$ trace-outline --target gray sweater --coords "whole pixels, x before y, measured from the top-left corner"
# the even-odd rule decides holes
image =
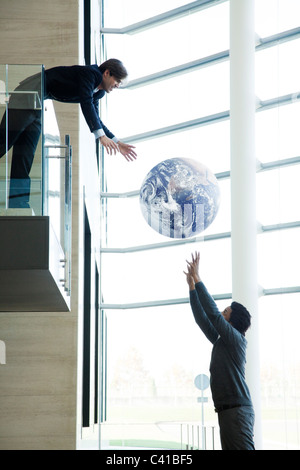
[[[210,367],[210,372],[211,376],[210,381],[212,396],[214,402],[215,408],[226,405],[235,405],[252,406],[249,390],[245,381],[245,371],[247,342],[244,336],[224,319],[217,307],[215,302],[208,292],[203,283],[201,282],[195,284],[195,290],[190,291],[190,302],[194,317],[196,322],[210,342],[213,344]]]

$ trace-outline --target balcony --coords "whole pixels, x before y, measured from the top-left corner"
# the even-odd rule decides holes
[[[43,65],[0,65],[0,297],[0,312],[27,311],[37,312],[50,311],[69,311],[71,294],[71,167],[72,149],[67,135],[62,142],[52,101],[43,99]]]

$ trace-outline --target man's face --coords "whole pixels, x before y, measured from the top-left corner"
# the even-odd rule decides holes
[[[224,311],[223,310],[222,315],[226,321],[230,322],[230,319],[232,310],[230,306],[228,307],[226,307]]]
[[[117,80],[112,74],[111,76],[109,70],[106,70],[103,75],[102,84],[101,82],[102,89],[108,93],[109,93],[114,89],[119,87],[120,85],[120,80]]]

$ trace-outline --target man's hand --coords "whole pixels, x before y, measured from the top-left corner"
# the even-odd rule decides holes
[[[199,282],[201,281],[199,273],[199,267],[200,257],[200,253],[198,252],[194,252],[196,253],[191,255],[192,259],[192,261],[191,262],[187,261],[188,266],[188,270],[190,274],[193,278],[195,283]]]
[[[118,144],[120,153],[125,157],[127,161],[131,161],[136,159],[137,155],[133,149],[136,148],[133,146],[119,141]]]
[[[112,153],[116,154],[119,150],[118,144],[117,144],[111,139],[106,136],[102,136],[99,138],[101,145],[103,145],[104,146],[108,154],[112,155]]]
[[[195,288],[195,283],[192,273],[191,275],[191,270],[189,266],[188,267],[188,272],[183,271],[186,276],[187,283],[189,287],[189,290],[194,290]]]
[[[133,149],[135,148],[134,146],[124,143],[120,141],[116,143],[111,139],[106,136],[101,136],[99,140],[100,140],[101,146],[102,144],[105,148],[108,154],[112,155],[114,152],[115,156],[117,152],[119,152],[125,157],[127,161],[132,161],[136,159],[137,155]]]

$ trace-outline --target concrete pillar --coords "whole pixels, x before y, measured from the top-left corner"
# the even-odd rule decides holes
[[[251,393],[256,416],[255,435],[256,448],[260,449],[262,445],[261,440],[260,381],[259,352],[258,307],[257,254],[256,185],[255,128],[255,45],[254,8],[255,0],[230,0],[230,95],[231,149],[231,205],[232,227],[232,286],[233,300],[240,302],[248,309],[252,316],[252,325],[246,336],[248,343],[246,377]]]

